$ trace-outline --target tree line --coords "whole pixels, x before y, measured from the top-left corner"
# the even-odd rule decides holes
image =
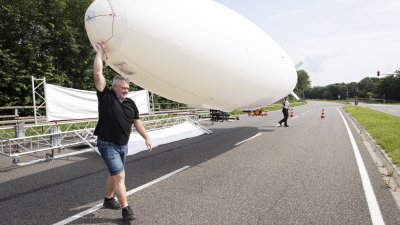
[[[328,85],[323,87],[319,86],[307,89],[305,93],[306,98],[312,99],[345,100],[348,98],[356,98],[354,97],[369,99],[377,99],[384,102],[396,101],[400,101],[400,70],[397,70],[392,74],[380,77],[364,77],[361,81],[357,82],[345,83],[337,83]]]
[[[296,87],[293,91],[303,99],[316,99],[339,100],[346,100],[357,97],[363,99],[376,100],[385,102],[400,101],[400,70],[396,70],[393,74],[382,74],[378,73],[376,77],[364,77],[360,82],[342,83],[336,83],[325,86],[319,86],[311,87],[311,81],[308,73],[304,70],[298,70],[297,73],[298,78]]]

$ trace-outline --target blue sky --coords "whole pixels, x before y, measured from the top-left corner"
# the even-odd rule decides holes
[[[348,82],[358,82],[366,76],[375,77],[377,69],[384,73],[391,73],[400,68],[400,0],[304,0],[300,1],[290,0],[273,1],[265,0],[217,0],[217,1],[244,16],[262,29],[282,47],[289,55],[295,64],[299,61],[304,62],[301,68],[307,71],[314,86],[323,86],[334,83]]]

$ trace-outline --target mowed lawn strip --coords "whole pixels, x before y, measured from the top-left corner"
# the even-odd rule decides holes
[[[396,165],[400,167],[400,117],[395,116],[385,113],[374,110],[361,107],[351,106],[343,106],[344,110],[350,115],[356,119],[360,124],[372,137],[380,147],[384,149],[391,158]]]

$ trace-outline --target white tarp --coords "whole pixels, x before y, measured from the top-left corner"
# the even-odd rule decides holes
[[[159,146],[160,145],[177,141],[198,136],[204,134],[205,132],[194,125],[188,122],[182,123],[168,128],[157,130],[147,132],[149,137],[151,140],[153,147]],[[135,133],[131,133],[130,138],[128,144],[128,155],[132,155],[142,151],[147,150],[144,139],[136,132]]]
[[[46,111],[48,121],[68,120],[87,119],[92,119],[98,117],[98,103],[97,96],[95,91],[89,91],[67,88],[49,84],[46,84],[45,89]],[[140,114],[147,114],[149,111],[149,102],[148,93],[146,89],[141,91],[129,92],[128,97],[135,101],[138,108]]]

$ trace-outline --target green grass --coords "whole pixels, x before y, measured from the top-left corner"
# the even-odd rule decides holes
[[[400,166],[400,117],[395,116],[381,112],[365,108],[352,106],[343,107],[346,112],[357,120],[361,125],[373,138],[387,153],[392,159],[394,163],[398,166]]]

